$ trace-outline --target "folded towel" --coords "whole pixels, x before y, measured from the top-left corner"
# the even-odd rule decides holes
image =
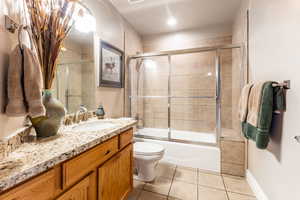
[[[24,76],[23,61],[22,51],[21,51],[19,46],[17,46],[12,52],[10,55],[9,59],[8,78],[7,87],[8,103],[6,107],[6,114],[10,116],[22,116],[26,115],[27,111],[27,109],[25,105],[25,99],[23,83]]]
[[[247,122],[251,124],[253,126],[257,127],[258,122],[259,110],[260,112],[262,97],[263,93],[263,89],[266,82],[256,82],[258,83],[254,83],[251,89],[249,96],[248,109]]]
[[[42,102],[42,74],[40,66],[38,61],[33,51],[32,51],[24,45],[22,50],[18,44],[12,52],[10,56],[10,63],[8,73],[8,85],[7,83],[8,103],[6,109],[6,114],[10,116],[23,116],[27,114],[33,118],[45,115],[45,108]]]
[[[266,82],[259,82],[254,84],[250,91],[249,99],[248,104],[248,111],[247,120],[242,123],[242,129],[245,137],[252,140],[256,142],[256,146],[261,149],[265,149],[268,146],[273,115],[275,110],[285,110],[285,100],[284,93],[280,88],[276,87],[275,88],[271,85],[275,82],[268,81]]]
[[[239,102],[239,113],[238,111],[239,118],[241,122],[245,122],[247,118],[248,110],[248,105],[249,97],[251,89],[253,86],[253,84],[248,84],[242,89],[241,96]]]

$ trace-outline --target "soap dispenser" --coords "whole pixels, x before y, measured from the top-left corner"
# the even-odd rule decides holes
[[[104,109],[102,104],[100,104],[95,113],[99,120],[100,119],[104,119],[105,113]]]

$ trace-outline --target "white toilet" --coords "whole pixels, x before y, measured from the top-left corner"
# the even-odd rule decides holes
[[[141,181],[148,182],[153,181],[155,178],[156,174],[156,170],[155,170],[159,160],[161,160],[164,154],[165,148],[161,145],[148,142],[135,142],[134,145],[134,157],[135,169],[137,174],[135,178]]]

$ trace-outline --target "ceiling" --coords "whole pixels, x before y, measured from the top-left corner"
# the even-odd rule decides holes
[[[126,0],[110,0],[118,10],[137,31],[142,35],[147,35],[160,33],[177,31],[187,29],[199,28],[207,26],[216,25],[232,24],[233,20],[242,0],[145,0],[140,3],[131,4]],[[167,19],[171,16],[176,17],[178,24],[173,27],[167,25]]]

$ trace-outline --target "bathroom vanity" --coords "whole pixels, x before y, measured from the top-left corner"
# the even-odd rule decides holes
[[[28,143],[18,149],[9,156],[9,160],[20,158],[24,165],[10,172],[6,177],[0,176],[0,200],[50,200],[54,199],[59,200],[121,200],[126,199],[133,186],[133,150],[132,141],[134,120],[120,120],[115,122],[118,126],[99,131],[86,133],[79,133],[75,132],[71,133],[67,131],[57,138],[50,141]],[[38,157],[50,150],[53,150],[47,154],[52,154],[51,158],[37,162],[34,157]],[[42,151],[40,152],[29,152],[34,149]],[[61,148],[64,143],[66,146]]]

